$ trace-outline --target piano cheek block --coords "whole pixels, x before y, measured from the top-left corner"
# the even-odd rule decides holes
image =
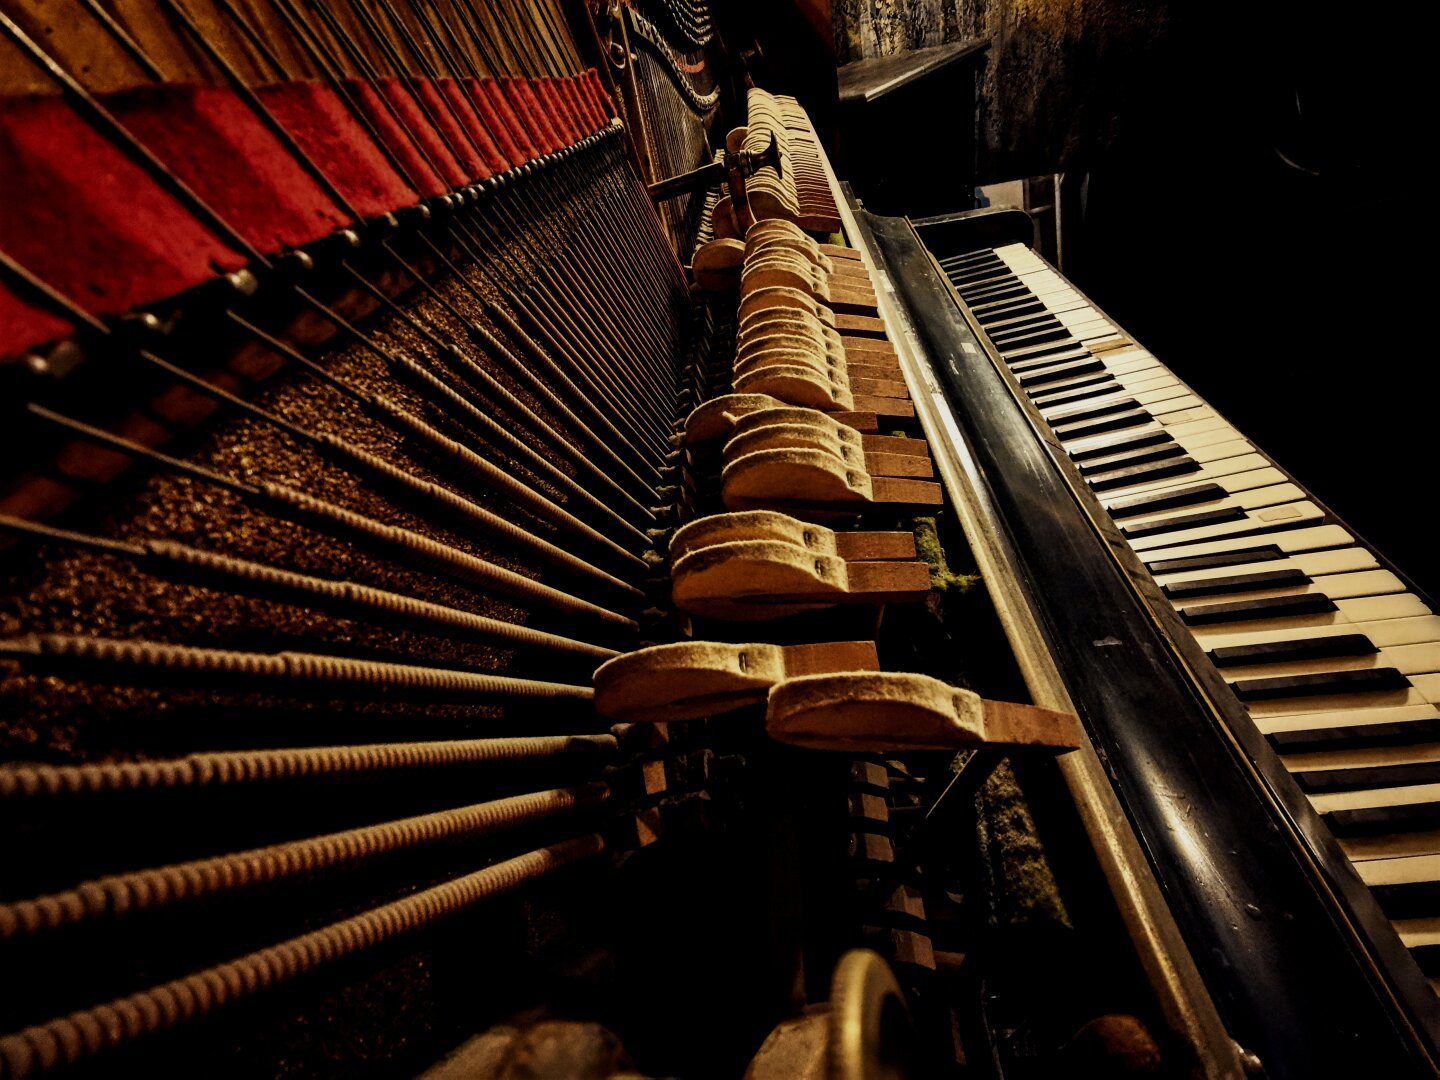
[[[870,752],[925,749],[952,750],[986,747],[1012,753],[1061,754],[1077,748],[1083,736],[1076,716],[1033,706],[989,701],[925,675],[889,673],[849,673],[788,679],[772,688],[767,699],[766,731],[774,740],[813,749]]]

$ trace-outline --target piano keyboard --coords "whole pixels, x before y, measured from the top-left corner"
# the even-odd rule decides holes
[[[1440,991],[1440,686],[1440,618],[1371,552],[1220,415],[1028,247],[1012,245],[940,260],[940,266],[1077,470],[1331,831],[1428,979]]]

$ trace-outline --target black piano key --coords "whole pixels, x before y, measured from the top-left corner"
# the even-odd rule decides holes
[[[1291,773],[1303,792],[1313,795],[1329,795],[1344,791],[1377,791],[1382,788],[1412,788],[1423,783],[1440,783],[1440,762],[1421,762],[1414,765],[1379,765],[1366,769],[1317,769],[1312,772]]]
[[[1341,768],[1298,772],[1292,774],[1301,790],[1309,794],[1324,794],[1440,783],[1440,761],[1399,765]]]
[[[1037,370],[1027,370],[1022,373],[1017,373],[1017,380],[1023,388],[1039,385],[1076,373],[1103,370],[1103,364],[1098,358],[1088,356],[1083,358],[1065,361],[1054,365],[1045,366]]]
[[[1018,284],[1009,278],[1000,277],[998,278],[980,278],[972,281],[955,283],[956,290],[966,303],[978,302],[1004,295],[1025,295]]]
[[[1061,324],[1047,316],[1033,317],[985,328],[987,334],[998,349],[1003,352],[1008,349],[1027,343],[1058,340],[1069,335]]]
[[[1211,604],[1181,609],[1180,616],[1189,625],[1209,625],[1221,623],[1330,613],[1338,609],[1332,600],[1320,593],[1309,593]]]
[[[1183,599],[1237,592],[1260,591],[1280,587],[1305,585],[1311,583],[1311,579],[1304,571],[1293,568],[1285,568],[1238,575],[1209,578],[1173,583],[1162,586],[1162,592],[1170,599]],[[1356,655],[1342,652],[1328,655]],[[1251,645],[1237,648],[1252,649]],[[1339,640],[1337,637],[1324,640]]]
[[[1370,693],[1407,689],[1410,685],[1409,680],[1395,668],[1373,668],[1311,673],[1298,675],[1238,680],[1231,684],[1231,688],[1242,701],[1264,701],[1288,698],[1355,693]]]
[[[1178,515],[1163,520],[1119,526],[1120,532],[1128,538],[1133,539],[1154,535],[1243,519],[1246,515],[1242,507],[1231,506]]]
[[[976,287],[957,288],[967,303],[972,305],[972,311],[976,306],[988,303],[1009,302],[1015,299],[1028,297],[1033,295],[1024,285],[1016,281],[1009,281],[992,282]]]
[[[1277,544],[1249,548],[1236,551],[1220,552],[1159,561],[1150,565],[1149,569],[1152,574],[1159,575],[1195,570],[1195,571],[1256,562],[1276,560],[1287,557]]]
[[[1427,978],[1435,978],[1440,977],[1440,943],[1430,945],[1410,947],[1410,954]]]
[[[1002,277],[1018,283],[1018,277],[1006,265],[1002,260],[997,260],[980,262],[968,267],[952,270],[946,275],[958,286],[963,283],[969,286],[981,281],[997,279]]]
[[[1161,460],[1093,474],[1086,478],[1088,484],[1096,493],[1184,475],[1201,470],[1201,466],[1194,459],[1187,456],[1161,458]]]
[[[1075,379],[1062,389],[1042,388],[1030,394],[1031,399],[1038,407],[1045,408],[1071,401],[1108,393],[1119,392],[1123,387],[1115,377],[1108,372]]]
[[[1078,470],[1086,476],[1152,463],[1159,460],[1185,456],[1184,446],[1172,440],[1164,443],[1131,451],[1094,458],[1077,465]]]
[[[1440,915],[1440,882],[1424,881],[1400,885],[1389,885],[1372,887],[1371,891],[1385,915],[1390,919],[1422,918]]]
[[[1139,408],[1134,398],[1128,397],[1100,403],[1079,402],[1059,409],[1046,418],[1052,426]]]
[[[1047,325],[1013,332],[1008,332],[992,336],[992,341],[1003,357],[1010,357],[1020,350],[1039,344],[1063,342],[1069,345],[1075,344],[1074,339],[1063,325],[1057,322],[1052,326]]]
[[[1353,633],[1268,641],[1235,646],[1222,646],[1208,651],[1211,660],[1219,667],[1272,663],[1283,663],[1307,660],[1374,655],[1380,650],[1365,634]]]
[[[1015,374],[1028,373],[1042,368],[1049,369],[1062,364],[1083,360],[1095,360],[1100,366],[1098,370],[1103,370],[1103,363],[1091,355],[1089,351],[1079,346],[1072,346],[1023,360],[1008,361],[1007,365]],[[1067,372],[1067,377],[1071,377]]]
[[[1153,419],[1149,413],[1141,409],[1135,409],[1124,412],[1113,414],[1097,419],[1051,426],[1052,430],[1060,440],[1074,440],[1097,434],[1143,425]]]
[[[940,265],[947,269],[952,267],[973,265],[984,262],[1001,261],[993,249],[983,248],[947,257],[939,260]]]
[[[1335,750],[1417,745],[1440,740],[1440,716],[1428,719],[1295,730],[1271,733],[1267,738],[1277,752],[1287,754],[1318,752]]]
[[[1344,838],[1356,838],[1440,829],[1440,803],[1430,802],[1332,811],[1322,814],[1322,818],[1336,836]]]
[[[1046,307],[1037,300],[1024,299],[1003,305],[989,308],[983,315],[978,309],[972,309],[978,320],[988,333],[1001,328],[1019,324],[1023,321],[1030,320],[1047,315]]]
[[[1083,352],[1088,355],[1088,351],[1083,344],[1072,338],[1063,339],[1065,340],[1000,349],[1003,357],[1013,370],[1016,365],[1026,361],[1068,352]]]
[[[972,312],[978,315],[982,311],[1006,306],[1019,302],[1027,301],[1033,295],[1022,286],[1003,286],[981,291],[974,298],[973,302],[966,300]]]
[[[1099,440],[1096,444],[1080,449],[1067,450],[1068,456],[1075,462],[1088,461],[1118,452],[1144,448],[1173,443],[1173,437],[1162,429],[1143,433],[1120,434],[1107,439]]]
[[[1219,484],[1207,482],[1163,491],[1131,496],[1117,500],[1107,508],[1111,517],[1117,519],[1152,512],[1159,512],[1223,498],[1228,494]]]

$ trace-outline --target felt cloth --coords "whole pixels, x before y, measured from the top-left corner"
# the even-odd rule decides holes
[[[317,163],[334,185],[365,219],[417,204],[420,196],[401,178],[334,88],[322,83],[300,81],[275,84],[257,89],[259,98],[311,160]]]
[[[427,162],[385,105],[378,92],[368,81],[359,79],[345,79],[344,83],[348,92],[375,130],[379,138],[401,166],[408,182],[423,196],[429,197],[448,193],[447,185]]]
[[[412,78],[407,81],[410,91],[422,106],[422,113],[430,122],[430,126],[441,135],[441,144],[449,151],[463,172],[465,178],[458,187],[472,181],[486,178],[489,174],[480,156],[439,90],[431,80],[424,78]]]
[[[527,163],[539,155],[528,138],[499,81],[493,78],[486,78],[482,80],[467,79],[467,87],[483,116],[487,113],[480,105],[481,101],[487,102],[494,119],[494,131],[512,165],[519,165]]]
[[[510,164],[491,132],[489,126],[479,113],[465,89],[458,81],[449,78],[437,80],[436,84],[453,109],[480,154],[485,169],[479,179],[485,179],[508,170]]]
[[[219,87],[167,84],[140,87],[105,96],[101,102],[130,132],[255,248],[266,255],[302,246],[353,224],[259,117],[232,89]]]
[[[616,115],[614,104],[604,85],[597,69],[592,67],[583,72],[580,77],[589,90],[591,96],[607,123]]]
[[[533,81],[532,85],[546,110],[547,117],[562,145],[567,146],[579,141],[581,135],[574,123],[570,108],[564,100],[556,79],[546,78]]]
[[[377,80],[376,85],[394,111],[394,116],[403,127],[403,131],[418,144],[424,156],[439,173],[444,185],[444,191],[457,189],[466,185],[470,179],[469,175],[446,146],[442,138],[428,120],[412,93],[399,78],[390,77]]]
[[[531,142],[543,153],[553,153],[563,145],[548,118],[533,87],[528,80],[520,78],[503,79],[503,85],[521,121],[527,128]]]
[[[0,284],[0,360],[10,359],[38,346],[70,336],[75,330],[70,322],[26,301]]]
[[[0,201],[0,247],[30,272],[92,314],[112,315],[165,298],[245,265],[247,259],[208,231],[185,207],[61,99],[53,97],[0,98],[0,176],[5,176],[5,192]]]

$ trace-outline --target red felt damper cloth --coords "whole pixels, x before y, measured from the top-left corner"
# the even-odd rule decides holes
[[[507,157],[514,166],[525,164],[537,157],[538,153],[528,139],[521,124],[498,81],[493,78],[479,79],[466,79],[466,85],[482,116],[486,119]]]
[[[489,174],[480,156],[437,88],[431,80],[423,78],[413,78],[408,80],[409,89],[424,107],[424,113],[443,137],[442,144],[449,149],[465,175],[464,183],[486,178]]]
[[[71,336],[75,329],[70,322],[26,301],[0,284],[0,360],[10,359],[36,347]]]
[[[425,155],[438,171],[451,191],[469,184],[470,176],[466,170],[449,150],[412,93],[400,79],[391,77],[378,80],[378,88],[394,109],[396,117],[406,130],[419,144]]]
[[[216,237],[137,165],[58,97],[0,98],[0,176],[5,177],[0,206],[0,247],[29,271],[87,311],[99,315],[113,315],[166,298],[246,264],[246,258]]]
[[[447,186],[416,148],[404,129],[397,122],[385,105],[379,94],[368,81],[359,79],[345,79],[344,85],[382,141],[401,167],[408,182],[424,196],[436,196],[449,193]]]
[[[572,127],[575,131],[577,138],[583,138],[589,135],[594,128],[588,107],[577,95],[574,84],[569,77],[558,77],[552,80],[557,94],[563,105]]]
[[[575,77],[574,82],[575,92],[585,105],[594,130],[600,130],[608,126],[610,122],[610,117],[603,103],[597,99],[593,90],[584,73]],[[603,87],[601,93],[603,97]]]
[[[229,88],[169,84],[139,87],[103,97],[103,104],[140,141],[257,249],[266,254],[305,245],[353,224],[259,117]]]
[[[501,84],[516,116],[530,143],[542,154],[550,153],[559,148],[559,140],[541,115],[542,111],[527,81],[519,78],[506,78],[501,80]]]
[[[260,88],[256,91],[264,105],[363,218],[373,218],[417,203],[420,197],[398,174],[334,88],[317,82],[284,82]]]
[[[605,122],[579,76],[562,79],[562,89],[575,111],[577,119],[586,135],[592,134],[605,126]]]
[[[606,120],[612,119],[616,114],[613,101],[602,80],[597,69],[592,67],[582,73],[581,78],[589,89],[590,93]]]
[[[436,79],[436,84],[453,109],[479,153],[484,166],[484,172],[478,179],[485,179],[507,170],[511,166],[492,136],[487,125],[459,82],[453,79]]]
[[[568,105],[564,100],[554,79],[547,78],[535,81],[533,85],[550,121],[552,127],[563,146],[569,146],[579,141],[580,134],[571,117]]]

